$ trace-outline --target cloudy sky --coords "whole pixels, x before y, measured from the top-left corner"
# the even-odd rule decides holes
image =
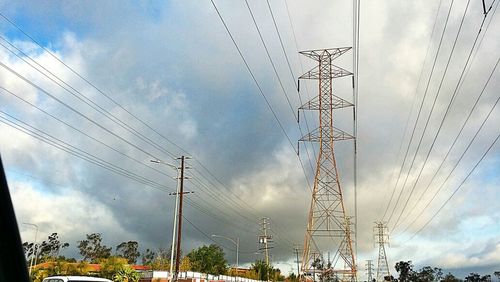
[[[269,1],[292,70],[291,74],[266,1],[248,1],[279,76],[283,90],[266,54],[245,2],[220,0],[214,1],[263,92],[258,89],[210,1],[115,1],[83,2],[33,1],[0,2],[0,152],[5,165],[18,221],[38,224],[41,238],[55,232],[71,245],[64,254],[79,257],[75,243],[89,233],[102,232],[105,244],[115,246],[124,240],[138,240],[141,249],[170,247],[174,198],[167,194],[176,190],[175,171],[168,166],[149,163],[153,157],[175,165],[177,155],[191,155],[186,189],[195,193],[186,197],[183,249],[187,251],[211,242],[210,234],[241,238],[240,261],[247,264],[258,258],[259,218],[268,216],[273,237],[272,261],[288,273],[294,265],[293,244],[303,245],[310,195],[308,183],[312,183],[315,146],[300,144],[300,157],[304,170],[295,154],[296,142],[306,130],[305,118],[311,130],[317,126],[316,112],[301,113],[301,130],[294,119],[301,100],[305,101],[317,95],[316,81],[301,82],[300,100],[295,87],[296,78],[315,64],[298,54],[298,50],[352,46],[352,1]],[[497,1],[487,17],[461,80],[461,74],[484,17],[481,2],[463,0],[419,1],[361,1],[358,126],[358,267],[363,271],[366,259],[376,259],[373,235],[374,221],[388,221],[390,241],[387,251],[390,265],[400,260],[412,260],[417,266],[434,265],[463,276],[472,270],[490,274],[500,263],[500,220],[498,188],[500,181],[500,145],[496,144],[484,155],[499,133],[500,111],[495,105],[500,85],[500,71],[491,74],[500,55],[500,20],[495,13]],[[337,144],[336,155],[348,213],[354,215],[352,141]],[[339,97],[352,101],[351,78],[336,79],[333,89]],[[351,110],[342,110],[335,118],[337,127],[352,133]],[[337,65],[352,71],[352,51],[337,60]],[[227,241],[216,239],[225,248],[230,264],[235,260],[234,247]],[[29,226],[20,225],[22,240],[33,240],[34,232]],[[458,187],[452,198],[440,209]]]

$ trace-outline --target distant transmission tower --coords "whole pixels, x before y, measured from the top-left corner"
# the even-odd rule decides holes
[[[373,278],[373,272],[374,270],[373,265],[373,261],[371,260],[367,260],[366,267],[367,280],[368,282],[372,282]]]
[[[383,222],[375,222],[374,232],[375,242],[378,246],[379,251],[378,257],[377,272],[376,281],[384,281],[384,276],[390,276],[389,267],[386,254],[385,245],[388,244],[389,240],[387,224]]]
[[[335,127],[334,126],[333,113],[335,109],[350,107],[355,105],[333,94],[332,87],[332,79],[352,75],[352,73],[334,65],[332,61],[348,51],[351,47],[314,50],[299,53],[318,62],[317,66],[303,75],[298,79],[314,79],[319,80],[319,95],[300,107],[301,110],[319,110],[319,127],[301,138],[299,141],[319,142],[319,149],[313,190],[304,245],[302,264],[302,271],[307,277],[314,270],[312,264],[314,260],[312,252],[324,253],[331,251],[339,254],[330,269],[324,270],[340,276],[343,281],[356,281],[356,275],[357,271],[353,247],[351,221],[346,213],[341,186],[334,153],[334,141],[353,139],[355,137]]]

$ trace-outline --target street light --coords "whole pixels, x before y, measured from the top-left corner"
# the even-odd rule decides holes
[[[226,239],[230,241],[236,245],[236,271],[238,270],[239,264],[239,237],[238,237],[235,239],[230,238],[225,236],[212,234],[212,235],[210,236],[215,237]]]
[[[172,238],[171,250],[170,265],[170,269],[169,276],[170,274],[170,279],[172,282],[173,274],[173,268],[174,250],[176,234],[176,229],[177,215],[179,196],[179,177],[178,172],[179,168],[176,166],[172,164],[161,161],[161,160],[156,159],[154,160],[150,160],[150,162],[158,164],[163,164],[168,166],[176,170],[177,171],[177,175],[176,196],[175,204],[174,217],[173,223]]]
[[[35,264],[36,266],[37,250],[37,240],[38,228],[39,230],[38,225],[30,223],[23,223],[24,225],[28,225],[34,227],[35,229],[35,238],[33,247],[34,247],[33,255],[30,262],[29,273],[30,277],[31,275],[33,265],[33,261],[35,258]]]

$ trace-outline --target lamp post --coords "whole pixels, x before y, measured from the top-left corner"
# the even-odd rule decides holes
[[[175,165],[158,160],[150,160],[152,163],[163,164],[168,166],[176,170],[177,174],[176,179],[177,179],[175,203],[174,217],[173,221],[172,240],[171,248],[170,265],[170,272],[169,270],[170,281],[172,281],[173,275],[173,267],[174,251],[176,235],[176,229],[177,215],[179,196],[179,179],[178,172],[179,168]]]
[[[239,237],[238,237],[234,239],[225,236],[212,234],[211,236],[214,237],[222,238],[230,241],[236,245],[236,270],[238,270],[239,264]]]
[[[33,247],[34,249],[33,254],[31,258],[29,270],[29,275],[31,276],[32,269],[34,260],[35,258],[35,264],[36,266],[37,250],[38,252],[37,242],[38,226],[38,225],[30,223],[23,223],[24,225],[28,225],[34,227],[35,229],[35,238]]]

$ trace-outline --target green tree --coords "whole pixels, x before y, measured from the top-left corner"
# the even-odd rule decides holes
[[[142,264],[145,265],[151,265],[154,260],[156,256],[156,252],[153,251],[149,249],[146,249],[142,256]]]
[[[26,257],[28,261],[37,253],[38,262],[42,262],[54,260],[58,257],[61,250],[68,247],[70,243],[62,242],[60,241],[57,233],[53,233],[47,237],[49,238],[43,241],[39,244],[35,244],[32,242],[24,242],[22,246]]]
[[[151,262],[147,265],[151,265],[152,270],[161,270],[165,271],[169,270],[170,266],[170,259],[169,252],[166,250],[161,248],[156,252],[152,252],[151,257],[152,255],[152,258]]]
[[[78,248],[80,253],[83,257],[83,259],[92,262],[98,262],[98,260],[103,258],[107,258],[111,256],[111,249],[102,244],[102,235],[99,233],[95,233],[91,234],[86,234],[86,239],[78,242]]]
[[[140,252],[138,250],[138,243],[135,241],[129,241],[127,242],[123,242],[119,244],[116,248],[116,254],[120,256],[126,258],[129,264],[134,264],[137,262],[137,258],[140,256]]]
[[[413,269],[412,261],[401,261],[396,263],[395,268],[399,275],[398,281],[401,282],[412,282],[416,280],[415,277],[415,273]]]
[[[261,260],[256,260],[253,264],[252,262],[251,269],[253,269],[257,274],[257,280],[261,280],[266,281],[268,280],[268,276],[270,271],[270,268],[265,261]]]
[[[331,271],[332,266],[331,262],[324,262],[323,258],[317,258],[313,261],[312,266],[320,273],[319,275],[319,279],[320,281],[329,282],[335,282],[339,281],[339,279],[336,274]]]
[[[113,281],[118,282],[135,282],[139,281],[140,277],[139,273],[130,267],[128,266],[118,270],[113,276]]]
[[[298,279],[296,275],[294,274],[296,273],[290,273],[288,277],[285,278],[287,279],[285,280],[294,282],[298,281]]]
[[[68,247],[70,243],[64,243],[60,241],[57,233],[52,233],[52,234],[48,236],[48,240],[41,243],[39,247],[38,254],[40,261],[45,261],[56,258],[60,255],[59,254],[60,250]]]
[[[220,246],[212,244],[208,246],[205,245],[197,249],[191,251],[187,256],[189,258],[193,271],[211,274],[216,275],[225,274],[227,271],[227,262],[225,258],[224,259],[225,254]]]
[[[465,281],[468,282],[491,282],[491,275],[486,275],[482,276],[476,273],[470,273],[466,278],[465,276]]]
[[[100,270],[100,276],[101,276],[108,279],[113,279],[115,274],[116,274],[121,270],[127,267],[128,267],[128,263],[126,259],[124,258],[119,257],[115,256],[111,256],[107,258],[103,258],[99,260]]]
[[[445,275],[441,281],[442,282],[460,282],[461,280],[455,277],[453,274],[449,273]]]
[[[436,280],[436,270],[433,268],[429,266],[425,266],[418,272],[414,275],[415,282],[425,282],[438,281],[440,280]]]

